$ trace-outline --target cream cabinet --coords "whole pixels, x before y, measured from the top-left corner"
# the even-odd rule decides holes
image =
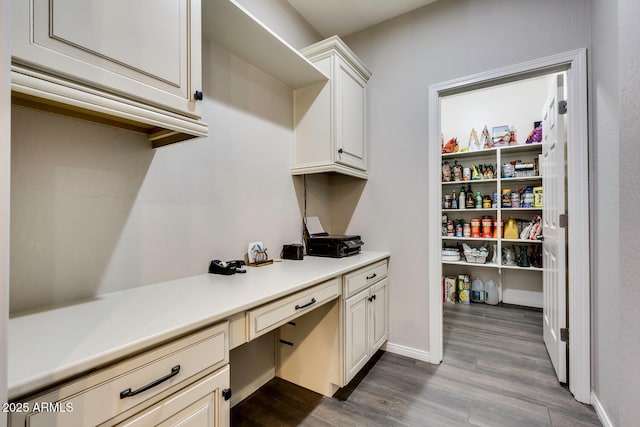
[[[139,414],[117,425],[124,427],[161,426],[226,426],[230,425],[229,414],[230,405],[228,397],[229,371],[229,365],[221,369],[170,397],[156,404]]]
[[[200,102],[202,98],[201,43],[201,5],[199,0],[172,0],[159,2],[148,0],[114,0],[107,2],[96,0],[42,0],[16,1],[12,5],[12,89],[16,98],[23,102],[55,108],[73,115],[92,117],[97,121],[113,122],[132,129],[147,132],[154,145],[161,145],[190,137],[207,135],[207,126],[201,122]]]
[[[367,153],[366,86],[371,73],[358,57],[336,35],[328,39],[302,49],[301,53],[307,57],[317,68],[329,77],[329,81],[323,81],[298,89],[294,91],[294,115],[295,137],[293,175],[310,173],[335,172],[367,179]]]
[[[368,288],[349,298],[345,302],[345,374],[344,385],[348,384],[353,378],[387,339],[388,335],[388,300],[387,296],[388,280],[384,278]]]
[[[181,419],[208,420],[196,425],[209,426],[228,425],[228,400],[230,396],[229,384],[228,323],[224,322],[153,349],[52,389],[11,403],[22,410],[10,413],[9,426],[84,426],[93,425],[156,425]],[[220,424],[218,420],[227,420],[226,424]]]
[[[278,329],[277,375],[286,380],[330,397],[341,387],[345,387],[386,341],[388,337],[388,280],[387,276],[388,260],[384,259],[342,275],[342,298],[332,303],[323,305],[290,322],[283,324]],[[313,369],[300,369],[311,365]]]

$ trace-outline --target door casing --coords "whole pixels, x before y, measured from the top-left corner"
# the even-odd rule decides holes
[[[441,217],[439,208],[441,204],[440,163],[440,97],[455,93],[459,93],[560,71],[567,71],[568,106],[571,118],[567,131],[567,208],[569,219],[567,238],[569,253],[567,261],[568,283],[569,364],[569,388],[577,401],[591,404],[590,276],[590,268],[584,268],[585,261],[590,259],[589,187],[587,81],[587,49],[579,49],[431,85],[429,89],[428,188],[428,222],[430,233],[439,233],[441,228]],[[429,240],[429,362],[438,364],[443,360],[443,329],[441,291],[442,266],[440,260],[440,241],[432,236]]]

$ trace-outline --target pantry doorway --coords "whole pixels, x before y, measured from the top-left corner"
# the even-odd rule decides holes
[[[442,99],[446,97],[545,75],[563,72],[566,76],[566,102],[571,114],[566,127],[566,188],[563,194],[566,198],[566,212],[570,218],[570,226],[566,228],[566,273],[562,274],[562,269],[544,269],[545,283],[550,275],[560,276],[561,281],[566,283],[567,304],[558,303],[557,308],[566,313],[568,344],[568,385],[576,400],[590,404],[591,385],[590,379],[590,270],[584,268],[584,260],[589,260],[589,219],[587,89],[587,78],[586,48],[432,85],[429,89],[429,168],[429,233],[437,233],[429,239],[429,316],[430,348],[429,355],[431,363],[441,363],[443,356],[443,315],[441,282],[443,271],[441,260],[441,238],[434,238],[441,233],[441,201],[443,196],[441,173],[441,147]],[[544,304],[549,304],[545,295]]]

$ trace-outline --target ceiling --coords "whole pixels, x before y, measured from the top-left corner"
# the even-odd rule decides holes
[[[437,0],[287,0],[298,12],[305,19],[324,37],[329,37],[333,35],[345,36],[428,4]]]

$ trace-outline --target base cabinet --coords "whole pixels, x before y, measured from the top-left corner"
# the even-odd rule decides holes
[[[229,417],[229,399],[225,391],[229,385],[229,364],[225,368],[221,369],[190,386],[141,413],[118,425],[123,427],[164,426],[207,427],[228,426],[230,422]]]
[[[344,382],[346,386],[388,338],[388,318],[387,314],[388,306],[387,297],[388,279],[385,278],[345,301],[345,331],[345,359],[346,365]]]
[[[172,420],[190,420],[185,425],[212,426],[228,425],[215,420],[228,420],[229,376],[228,323],[224,322],[150,350],[60,386],[54,387],[39,394],[12,402],[12,407],[21,409],[9,413],[9,425],[22,427],[59,426],[72,427],[126,425],[160,425],[165,422],[176,425]],[[192,420],[208,420],[217,422],[190,424]]]

